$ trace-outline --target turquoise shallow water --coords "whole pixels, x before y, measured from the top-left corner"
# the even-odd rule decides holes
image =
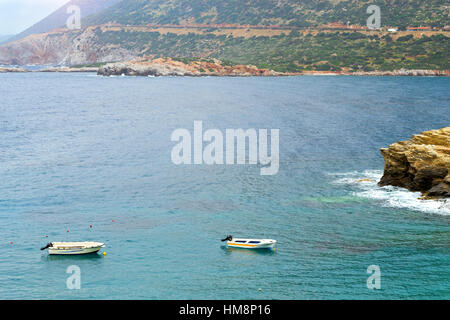
[[[379,179],[384,164],[378,149],[422,131],[448,126],[450,122],[450,78],[340,77],[236,78],[103,78],[87,74],[0,74],[0,299],[357,299],[450,298],[450,208],[444,203],[420,202],[415,195],[396,188],[378,188],[375,182],[356,183],[359,178]],[[193,130],[193,120],[202,120],[205,128],[280,128],[280,172],[274,176],[260,176],[258,166],[175,166],[170,160],[172,131],[178,128]],[[49,241],[72,241],[95,240],[107,243],[106,256],[50,257],[38,249]],[[278,239],[278,251],[265,253],[224,249],[219,239],[227,234]],[[67,290],[66,267],[77,264],[81,270],[81,290]],[[368,265],[378,265],[381,269],[381,290],[369,290],[366,286]]]

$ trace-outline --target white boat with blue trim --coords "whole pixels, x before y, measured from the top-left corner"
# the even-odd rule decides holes
[[[228,247],[238,248],[251,249],[270,249],[275,250],[277,241],[272,239],[255,239],[239,238],[235,238],[230,235],[226,239],[222,239],[222,243],[226,241]]]
[[[46,247],[41,248],[41,250],[49,249],[49,255],[77,255],[95,253],[105,246],[104,243],[96,242],[52,242],[48,243]]]

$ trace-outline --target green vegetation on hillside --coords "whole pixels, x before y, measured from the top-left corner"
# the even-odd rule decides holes
[[[393,40],[389,34],[365,34],[358,32],[331,32],[314,34],[304,34],[294,31],[289,35],[284,35],[268,37],[264,36],[247,38],[222,35],[189,33],[185,35],[170,34],[161,34],[157,32],[144,32],[108,31],[104,33],[97,29],[98,41],[103,45],[119,45],[124,48],[140,50],[141,55],[152,55],[185,59],[197,57],[217,58],[228,64],[251,64],[263,68],[268,68],[278,71],[300,72],[305,70],[334,71],[346,70],[353,71],[396,70],[401,68],[410,69],[432,69],[441,70],[450,69],[450,58],[448,54],[450,47],[449,37],[443,35],[423,36],[419,38],[414,38],[410,35]]]
[[[75,68],[80,68],[78,69],[85,68],[96,68],[101,67],[107,64],[107,62],[97,62],[99,63],[86,64],[74,65],[70,67]]]
[[[426,26],[441,27],[449,25],[449,5],[447,0],[380,0],[375,2],[371,0],[358,1],[354,0],[251,0],[244,1],[239,0],[129,0],[123,1],[95,16],[89,18],[85,21],[90,25],[112,22],[134,25],[142,25],[151,23],[164,24],[184,24],[188,23],[209,24],[222,24],[279,25],[303,27],[320,25],[332,22],[338,22],[365,25],[368,17],[366,10],[369,5],[376,4],[381,8],[382,26],[396,26],[402,28],[409,26]]]

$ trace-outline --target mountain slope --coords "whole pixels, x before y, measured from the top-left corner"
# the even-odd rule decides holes
[[[0,44],[7,41],[13,37],[15,35],[0,35]]]
[[[373,0],[357,1],[353,0],[216,0],[125,0],[99,14],[86,19],[87,23],[92,25],[110,22],[116,22],[121,24],[140,25],[151,23],[164,24],[185,24],[189,23],[206,24],[215,24],[286,25],[304,27],[336,22],[364,25],[369,15],[366,11],[369,5],[374,4]],[[380,0],[375,3],[381,8],[382,25],[403,27],[424,25],[442,27],[449,24],[449,6],[447,0]]]
[[[299,72],[312,70],[321,71],[351,71],[396,70],[402,68],[410,70],[415,69],[450,70],[448,55],[450,45],[449,36],[430,31],[422,37],[420,33],[402,32],[394,35],[383,32],[348,32],[286,31],[277,35],[257,36],[233,36],[232,30],[219,33],[205,30],[189,31],[175,29],[168,31],[163,28],[156,29],[126,28],[111,26],[95,26],[81,30],[65,31],[61,30],[47,34],[35,35],[0,47],[0,64],[24,65],[29,64],[57,64],[66,65],[89,64],[100,62],[121,61],[143,56],[180,58],[185,59],[198,58],[216,58],[231,65],[236,64],[250,65],[282,72]]]
[[[76,5],[80,7],[81,13],[82,18],[86,18],[91,15],[100,12],[105,9],[116,4],[122,0],[73,0],[68,3],[57,10],[39,22],[24,31],[7,40],[9,42],[21,39],[33,34],[45,33],[58,28],[64,27],[69,16],[67,13],[67,8],[72,5]]]
[[[391,33],[385,31],[353,30],[324,30],[317,28],[268,27],[263,29],[258,24],[286,26],[319,25],[333,21],[356,23],[363,25],[368,16],[366,10],[369,1],[337,0],[225,0],[125,0],[83,19],[83,30],[67,30],[61,29],[42,34],[37,34],[0,46],[0,64],[36,64],[73,65],[126,60],[144,56],[180,58],[216,58],[231,64],[249,64],[278,71],[302,72],[311,70],[324,71],[360,71],[410,69],[450,70],[448,55],[450,49],[449,32],[433,30],[417,32],[406,31]],[[388,24],[388,16],[394,16],[408,25],[418,25],[447,24],[448,14],[443,15],[447,9],[441,0],[430,0],[426,2],[414,0],[380,0],[383,25]],[[250,26],[220,26],[224,24],[250,24]],[[93,3],[101,4],[100,0],[83,0]]]

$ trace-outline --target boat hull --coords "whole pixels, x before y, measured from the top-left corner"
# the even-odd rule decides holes
[[[52,255],[76,255],[89,254],[96,253],[103,247],[95,247],[91,248],[84,248],[64,249],[54,249],[50,248],[49,250],[49,254]]]
[[[258,244],[242,243],[237,242],[233,241],[228,241],[227,244],[228,247],[235,248],[249,249],[253,250],[262,249],[275,249],[276,245],[276,242],[271,242],[265,243],[263,242]]]

